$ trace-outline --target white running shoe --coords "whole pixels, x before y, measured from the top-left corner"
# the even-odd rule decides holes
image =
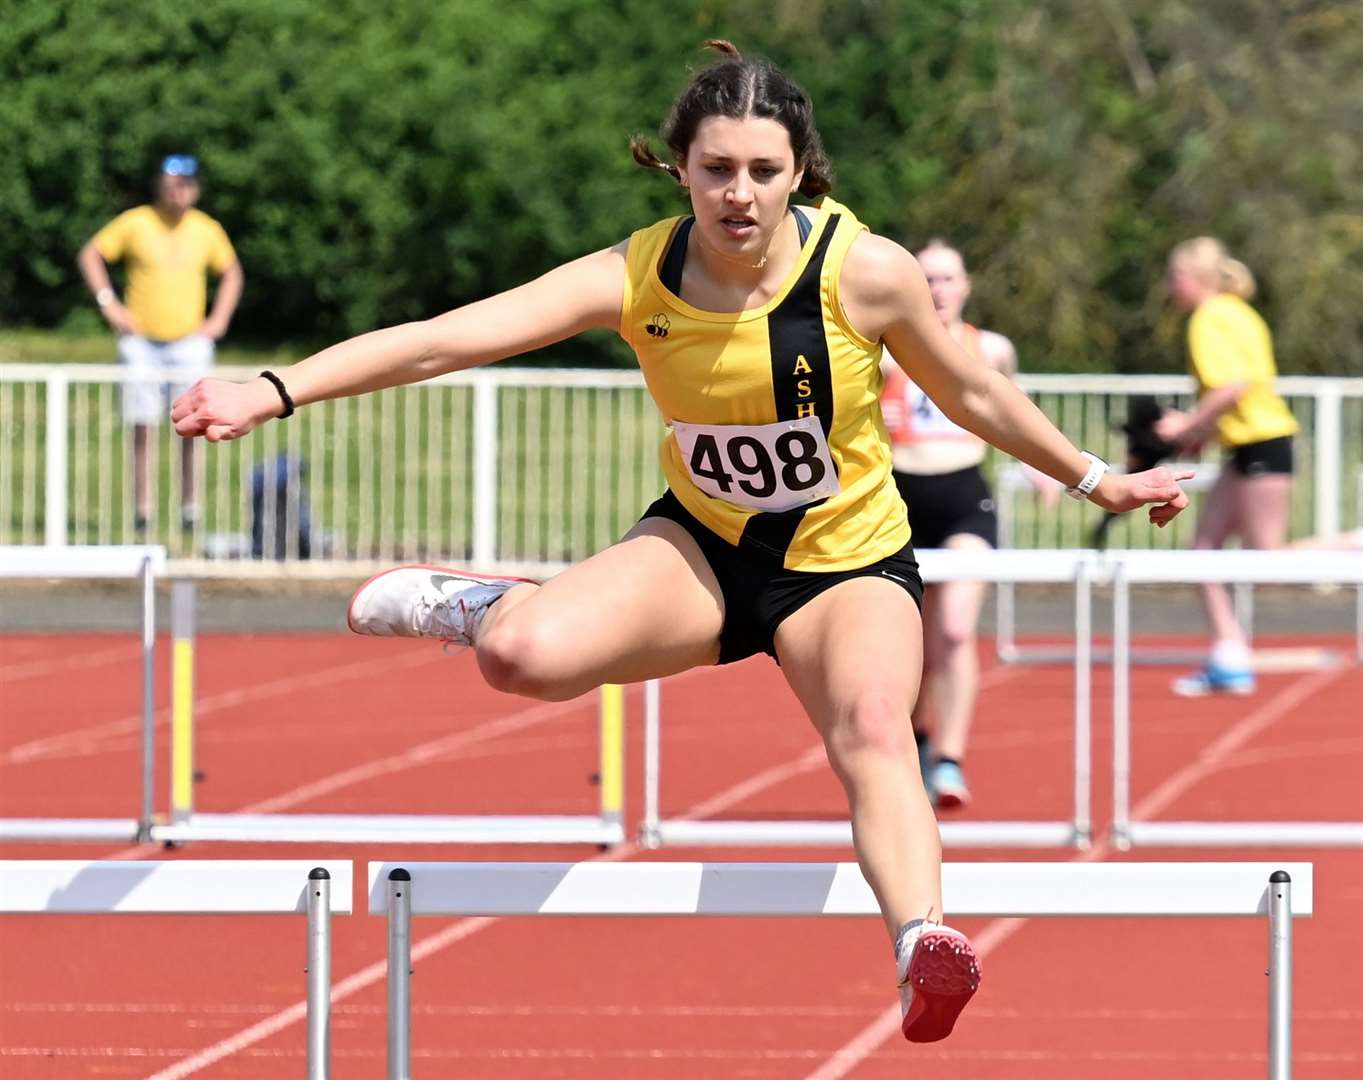
[[[488,608],[511,587],[529,580],[520,578],[487,577],[464,571],[432,566],[405,566],[380,573],[362,585],[351,599],[347,613],[347,624],[354,633],[380,636],[428,637],[463,646],[472,646],[478,628]]]
[[[897,965],[902,1015],[901,1033],[910,1042],[932,1042],[947,1038],[958,1016],[978,988],[981,977],[981,966],[972,944],[963,933],[940,924],[924,921],[905,932],[897,944]]]

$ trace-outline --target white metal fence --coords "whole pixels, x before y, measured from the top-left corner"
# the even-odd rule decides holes
[[[132,375],[115,365],[0,364],[0,544],[165,544],[174,555],[208,568],[244,572],[307,560],[329,564],[448,559],[481,567],[552,568],[581,558],[616,539],[663,488],[656,450],[664,428],[637,372],[488,368],[376,394],[313,405],[285,423],[270,423],[240,442],[197,447],[198,515],[182,525],[181,440],[163,423],[148,438],[154,494],[145,529],[136,528],[132,492],[132,435],[122,420],[120,394]],[[1360,494],[1351,479],[1363,465],[1363,379],[1290,378],[1278,382],[1303,428],[1293,509],[1293,535],[1333,532],[1357,519]],[[1073,441],[1120,461],[1125,439],[1118,429],[1132,394],[1154,394],[1173,403],[1190,404],[1193,384],[1179,376],[1023,375],[1019,382]],[[1053,509],[1023,497],[1014,508],[1013,539],[1021,547],[1083,547],[1099,511],[1067,500]],[[1152,530],[1134,517],[1119,524],[1108,538],[1113,547],[1182,547],[1192,525],[1181,518],[1171,530]],[[254,370],[222,368],[224,377],[250,377]]]

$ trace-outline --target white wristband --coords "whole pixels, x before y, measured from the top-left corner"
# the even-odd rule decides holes
[[[96,291],[94,297],[97,304],[100,308],[106,307],[116,299],[116,295],[114,291],[111,287],[106,286]]]
[[[1085,450],[1081,455],[1088,460],[1089,466],[1085,475],[1075,486],[1066,488],[1066,493],[1072,497],[1082,501],[1087,499],[1097,486],[1109,468],[1108,463]]]

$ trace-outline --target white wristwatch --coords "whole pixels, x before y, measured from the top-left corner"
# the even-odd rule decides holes
[[[1065,488],[1066,493],[1072,497],[1081,501],[1087,500],[1109,468],[1109,464],[1090,452],[1082,451],[1082,456],[1088,460],[1089,466],[1084,476],[1075,486]]]

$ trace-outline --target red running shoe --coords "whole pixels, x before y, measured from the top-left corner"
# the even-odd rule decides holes
[[[978,988],[981,976],[980,962],[968,938],[960,932],[942,925],[925,921],[912,928],[900,939],[898,964],[903,1036],[910,1042],[931,1042],[943,1039],[950,1034],[960,1013]]]

